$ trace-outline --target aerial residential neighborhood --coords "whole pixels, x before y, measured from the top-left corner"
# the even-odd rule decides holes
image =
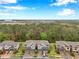
[[[3,59],[10,58],[17,59],[15,58],[28,59],[34,58],[39,59],[40,57],[40,59],[44,58],[42,59],[78,59],[79,57],[79,41],[78,41],[79,36],[78,32],[79,34],[79,29],[78,25],[79,27],[78,20],[77,22],[71,21],[70,22],[66,21],[39,21],[41,20],[37,21],[27,21],[23,20],[25,21],[21,21],[17,20],[19,21],[1,21],[0,26],[0,58]],[[14,24],[11,23],[16,23]],[[3,23],[5,24],[2,24]],[[10,24],[7,24],[8,23]],[[22,23],[24,24],[21,24]]]
[[[0,0],[0,59],[79,59],[79,0]]]

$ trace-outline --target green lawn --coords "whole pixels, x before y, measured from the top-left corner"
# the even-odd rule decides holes
[[[20,42],[20,46],[18,51],[14,54],[13,55],[13,56],[18,57],[20,57],[24,55],[24,50],[25,52],[24,46],[24,42]]]
[[[51,57],[62,57],[58,54],[57,54],[55,46],[55,43],[50,43],[49,48],[49,52],[48,56]]]

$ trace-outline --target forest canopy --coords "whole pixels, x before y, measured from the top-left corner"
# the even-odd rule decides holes
[[[79,24],[75,24],[63,23],[40,23],[38,24],[34,23],[32,24],[18,25],[19,24],[12,25],[8,25],[2,24],[4,25],[0,24],[0,42],[7,40],[11,40],[21,42],[25,42],[27,40],[47,40],[51,43],[56,41],[57,40],[73,41],[79,41]]]

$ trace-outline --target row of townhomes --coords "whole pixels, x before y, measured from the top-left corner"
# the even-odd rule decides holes
[[[39,57],[47,57],[48,55],[49,42],[44,40],[28,40],[25,42],[24,43],[25,52],[23,56],[24,59],[26,58],[30,58],[33,57],[31,58],[35,57],[35,55]],[[0,43],[0,51],[3,51],[3,55],[7,53],[8,55],[8,53],[18,51],[20,46],[20,42],[8,41],[4,41]],[[2,56],[1,58],[6,58],[8,56],[4,55],[6,56]]]
[[[34,53],[35,55],[36,53],[38,57],[47,57],[49,45],[49,42],[44,40],[29,40],[25,42],[25,53],[23,57],[23,58],[27,58],[33,56],[31,57],[35,57]]]
[[[3,52],[9,51],[13,51],[18,50],[19,46],[19,43],[18,42],[10,41],[2,41],[4,42],[0,43],[0,50],[5,51]]]
[[[18,51],[19,47],[19,42],[9,41],[4,41],[0,43],[0,52],[1,50],[0,55],[0,59],[6,58],[10,58],[12,53],[16,51]]]
[[[26,40],[28,41],[24,42],[24,46],[25,52],[23,56],[23,59],[27,58],[40,57],[38,58],[43,57],[48,58],[49,42],[45,40]],[[56,51],[60,53],[63,52],[68,52],[70,54],[71,53],[75,54],[79,56],[79,42],[75,42],[65,41],[56,41]],[[4,41],[0,43],[0,50],[4,51],[3,52],[3,54],[10,52],[18,51],[20,46],[20,42],[8,41]],[[6,57],[6,56],[5,55],[5,57]],[[77,58],[76,57],[76,59],[77,59]]]
[[[58,52],[60,52],[65,51],[70,53],[71,52],[77,54],[79,54],[79,42],[75,42],[65,41],[56,41],[56,47]]]

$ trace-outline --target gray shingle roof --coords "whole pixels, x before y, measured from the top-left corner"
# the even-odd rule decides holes
[[[56,41],[56,47],[58,47],[58,45],[61,46],[66,46],[64,48],[67,46],[70,50],[70,46],[72,46],[72,50],[74,51],[78,51],[79,49],[79,42],[75,42],[67,41]],[[77,48],[77,49],[74,48],[78,47]]]
[[[60,46],[65,45],[70,46],[71,45],[75,45],[79,44],[79,42],[75,42],[65,41],[56,41],[56,45],[62,45]]]
[[[29,46],[31,50],[32,48],[32,50],[35,49],[35,48],[37,44],[38,50],[42,50],[44,50],[42,49],[47,50],[48,49],[49,43],[48,41],[44,40],[28,40],[27,42],[26,40],[25,46],[28,50]]]
[[[10,41],[4,41],[1,43],[1,47],[5,49],[11,49],[9,48],[13,49],[12,48],[17,50],[19,47],[19,43],[18,42]]]

